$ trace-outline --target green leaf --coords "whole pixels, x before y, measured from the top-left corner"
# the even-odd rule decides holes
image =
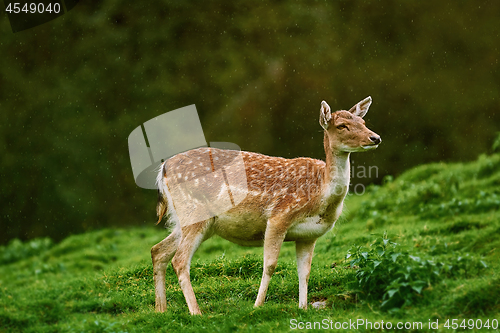
[[[492,149],[493,147],[493,151],[497,151],[498,149],[500,152],[500,132],[497,132],[497,138],[495,140]]]
[[[412,289],[416,291],[416,292],[420,294],[422,293],[422,288],[425,286],[412,286]]]
[[[396,292],[397,293],[399,290],[397,289],[390,289],[392,290],[388,290],[387,293],[390,299],[391,298],[392,298]]]
[[[421,261],[420,257],[409,255],[409,257],[413,260],[417,262],[420,262]]]

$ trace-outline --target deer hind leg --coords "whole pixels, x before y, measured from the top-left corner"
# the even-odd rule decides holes
[[[256,307],[261,305],[264,303],[270,280],[276,268],[280,250],[286,234],[286,228],[280,228],[269,221],[267,226],[264,241],[264,251],[263,274],[257,298],[254,306]]]
[[[178,248],[182,235],[179,225],[178,224],[170,235],[160,242],[151,248],[151,253],[153,268],[155,288],[155,308],[157,312],[165,312],[167,307],[166,302],[165,277],[167,264],[172,259]]]
[[[299,282],[299,307],[305,310],[307,309],[307,294],[308,282],[310,274],[312,258],[316,240],[310,241],[296,241],[296,254],[297,266]]]
[[[172,260],[172,264],[187,303],[189,310],[192,315],[196,314],[201,315],[201,313],[190,280],[190,266],[191,260],[194,254],[203,241],[211,237],[210,224],[213,220],[212,219],[203,221],[183,227],[182,234],[182,239],[175,255]]]

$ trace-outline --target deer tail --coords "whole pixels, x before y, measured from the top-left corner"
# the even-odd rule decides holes
[[[168,209],[168,204],[167,195],[168,189],[165,181],[166,171],[166,160],[160,166],[156,180],[156,184],[158,189],[158,199],[157,204],[156,211],[158,218],[157,225],[159,224],[165,215],[167,215]]]

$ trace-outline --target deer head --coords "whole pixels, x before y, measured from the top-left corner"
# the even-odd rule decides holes
[[[332,113],[329,105],[323,100],[321,104],[320,115],[320,124],[323,128],[325,132],[325,145],[327,142],[331,152],[343,152],[347,153],[354,152],[359,152],[377,148],[382,141],[379,135],[368,129],[365,125],[365,121],[362,119],[366,114],[372,102],[371,97],[368,97],[356,104],[348,111],[342,110]]]

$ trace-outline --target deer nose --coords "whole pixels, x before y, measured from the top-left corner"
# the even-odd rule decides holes
[[[381,136],[374,135],[372,136],[370,136],[370,140],[375,144],[377,145],[381,143],[382,141],[380,137]]]

